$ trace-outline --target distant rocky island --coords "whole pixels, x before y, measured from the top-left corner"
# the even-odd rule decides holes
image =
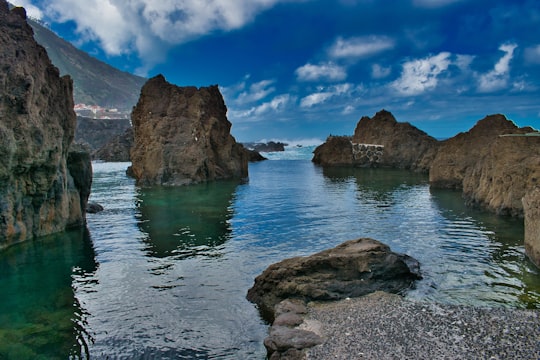
[[[490,115],[481,120],[470,130],[443,141],[438,141],[408,123],[399,123],[389,111],[381,110],[372,119],[366,116],[361,118],[357,125],[353,136],[329,137],[324,144],[315,149],[312,161],[323,166],[389,167],[406,169],[428,173],[430,185],[434,188],[444,188],[461,190],[467,205],[483,208],[501,215],[505,215],[528,218],[526,232],[530,233],[532,218],[526,216],[522,199],[527,195],[538,194],[534,190],[540,186],[540,135],[531,127],[519,128],[502,114]],[[527,237],[528,254],[540,253],[540,234],[532,245],[531,235]],[[540,266],[540,256],[530,255],[531,259]]]
[[[84,224],[86,208],[92,181],[92,171],[89,153],[73,145],[77,117],[74,111],[72,79],[68,76],[60,77],[59,71],[50,61],[44,48],[35,42],[32,29],[26,21],[26,11],[22,8],[15,8],[10,11],[7,2],[0,0],[0,94],[0,181],[0,249],[14,243],[53,233]]]

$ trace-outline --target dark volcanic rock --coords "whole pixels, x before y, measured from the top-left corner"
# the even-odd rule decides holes
[[[108,162],[130,162],[130,151],[133,145],[134,140],[133,129],[130,127],[121,135],[114,136],[110,141],[96,151],[92,153],[93,159],[100,160]]]
[[[384,167],[388,167],[415,170],[427,172],[434,156],[438,145],[438,141],[409,123],[405,123],[397,122],[393,115],[389,111],[381,110],[372,118],[365,116],[361,118],[356,127],[352,141],[353,143],[362,144],[376,144],[384,146],[384,150],[379,165]]]
[[[502,115],[490,115],[478,122],[472,129],[465,133],[461,133],[450,139],[443,142],[430,168],[430,183],[432,187],[462,189],[464,197],[468,204],[481,207],[501,215],[523,216],[523,208],[521,200],[524,195],[538,185],[540,177],[540,136],[499,136],[503,135],[522,135],[532,132],[533,128],[519,128],[512,122],[508,120]]]
[[[253,286],[248,292],[247,299],[257,304],[264,318],[272,320],[274,316],[274,306],[284,299],[294,298],[306,301],[315,300],[328,301],[361,296],[379,290],[395,293],[399,293],[411,287],[416,279],[420,279],[418,262],[409,256],[393,253],[388,246],[372,239],[363,238],[343,243],[335,248],[323,251],[307,257],[299,257],[291,258],[269,266],[261,275],[256,278]]]
[[[134,136],[134,145],[131,150],[132,166],[130,172],[140,185],[182,185],[220,179],[237,178],[245,178],[248,174],[248,156],[242,145],[236,142],[230,131],[231,125],[226,116],[227,109],[218,86],[203,87],[199,89],[192,87],[178,87],[167,82],[163,76],[159,75],[149,80],[143,87],[139,101],[132,113]]]
[[[0,182],[0,248],[15,242],[64,230],[66,227],[84,224],[86,203],[91,181],[91,165],[88,157],[76,149],[70,153],[76,125],[76,117],[73,109],[72,82],[69,77],[60,77],[58,69],[51,64],[44,48],[35,43],[32,30],[26,22],[24,9],[16,8],[10,12],[6,1],[0,0],[0,87]]]
[[[317,147],[314,151],[314,155],[312,161],[316,164],[326,166],[354,166],[353,152],[352,147],[351,137],[347,136],[329,136],[325,142]]]

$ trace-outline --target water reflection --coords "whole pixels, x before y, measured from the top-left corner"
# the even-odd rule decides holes
[[[65,359],[67,354],[73,358],[88,357],[88,345],[92,340],[92,335],[86,331],[85,323],[88,315],[75,296],[72,281],[73,277],[85,276],[96,271],[95,255],[87,229],[78,229],[18,244],[0,252],[0,288],[3,294],[0,298],[0,358],[13,359],[33,359],[38,358],[57,359]]]
[[[524,232],[523,219],[500,216],[484,211],[465,206],[464,201],[460,194],[450,190],[431,189],[433,201],[438,207],[441,214],[446,220],[447,226],[441,229],[441,237],[447,241],[444,245],[457,261],[461,261],[464,267],[463,276],[478,276],[475,281],[478,285],[483,282],[492,290],[483,294],[484,300],[502,305],[509,304],[508,297],[514,298],[517,306],[527,308],[537,308],[540,303],[540,272],[525,255],[523,246]]]
[[[136,218],[141,231],[146,235],[143,240],[146,245],[146,250],[149,255],[155,257],[162,257],[173,256],[178,259],[196,255],[215,256],[220,256],[219,246],[229,239],[231,231],[229,221],[232,215],[231,204],[235,190],[238,185],[238,181],[219,181],[208,183],[179,187],[162,187],[142,188],[138,189],[136,197],[137,214]]]

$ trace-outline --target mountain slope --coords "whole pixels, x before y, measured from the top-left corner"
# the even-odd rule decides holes
[[[140,90],[146,81],[146,79],[117,69],[103,62],[92,57],[61,38],[51,31],[37,22],[29,19],[28,21],[34,31],[36,41],[45,48],[53,64],[58,67],[62,75],[68,74],[72,77],[74,85],[74,97],[75,103],[83,103],[91,105],[98,105],[108,108],[116,108],[129,111],[137,102],[140,94]]]

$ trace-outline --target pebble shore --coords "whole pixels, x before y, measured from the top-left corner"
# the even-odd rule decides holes
[[[499,308],[481,308],[466,306],[446,305],[408,300],[396,295],[378,292],[363,297],[333,302],[308,304],[307,323],[316,324],[313,328],[323,337],[324,343],[306,350],[305,358],[310,360],[329,359],[527,359],[536,360],[540,359],[540,311]]]

